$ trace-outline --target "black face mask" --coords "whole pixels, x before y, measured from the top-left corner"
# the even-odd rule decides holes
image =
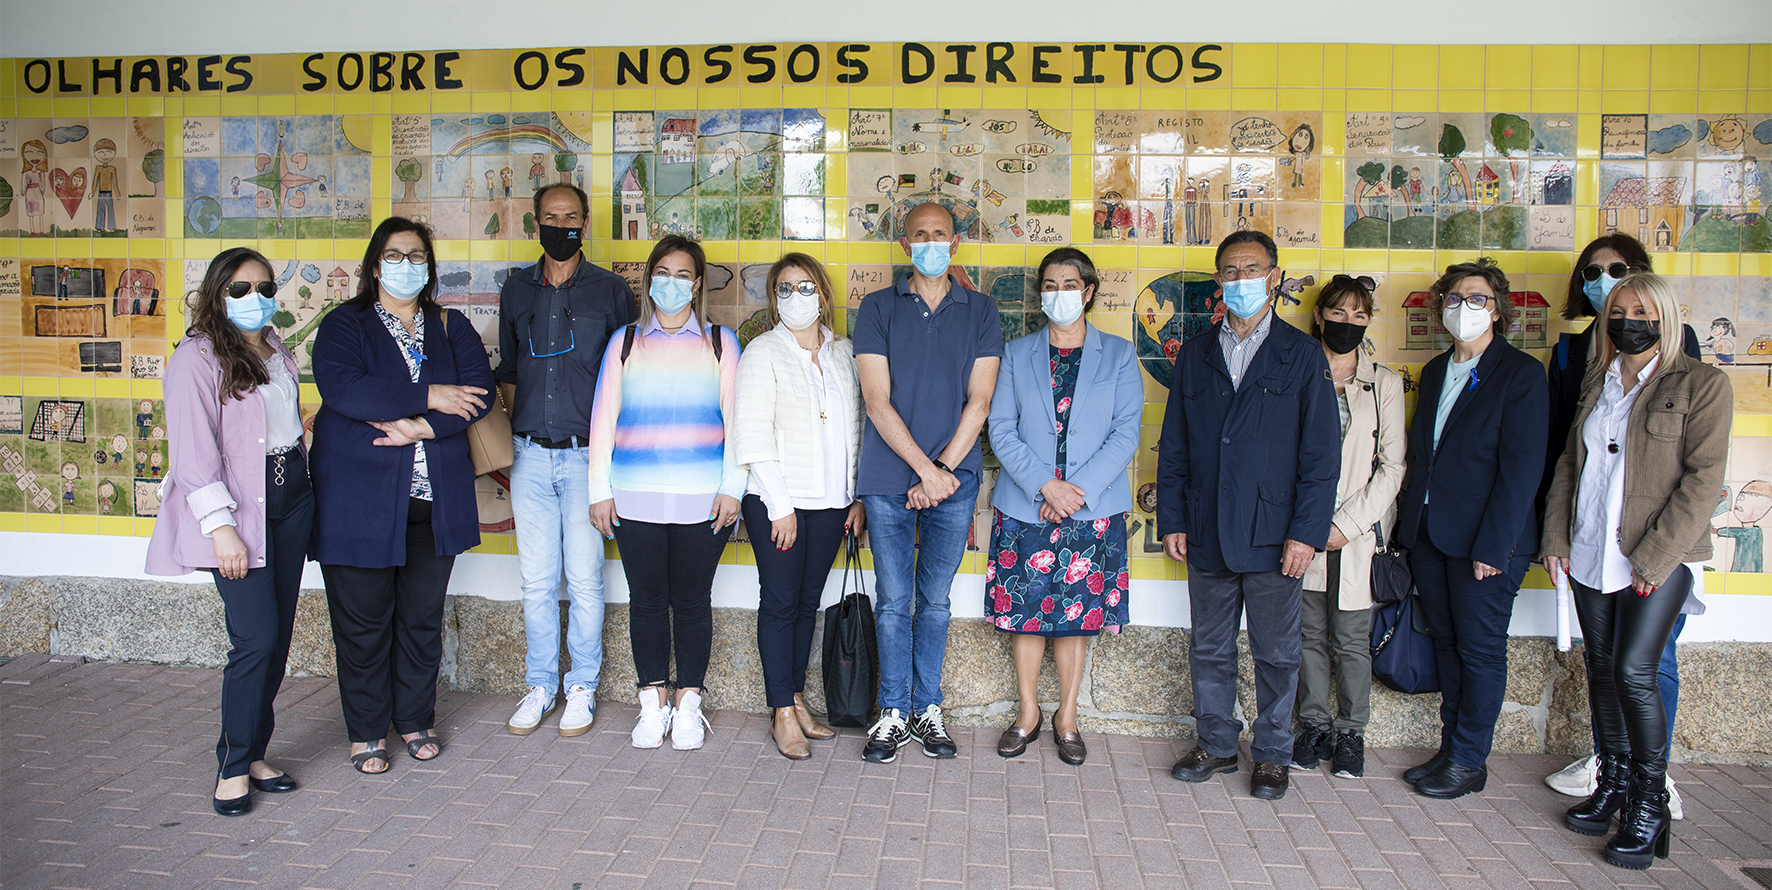
[[[581,229],[577,229],[543,224],[539,226],[539,242],[548,256],[558,262],[564,262],[579,253],[581,244]]]
[[[1339,355],[1351,352],[1360,346],[1367,332],[1367,326],[1335,321],[1323,321],[1321,325],[1323,342],[1330,350]]]
[[[1607,334],[1613,345],[1621,352],[1632,355],[1637,355],[1656,347],[1661,339],[1660,321],[1647,321],[1639,319],[1611,318],[1607,324]]]

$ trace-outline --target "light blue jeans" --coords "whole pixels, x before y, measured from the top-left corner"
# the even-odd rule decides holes
[[[602,634],[605,610],[603,577],[605,542],[588,520],[588,448],[548,449],[519,436],[513,438],[514,462],[509,473],[527,641],[525,685],[555,691],[561,689],[558,669],[560,649],[559,590],[563,571],[570,601],[566,646],[572,663],[564,683],[596,690],[602,662]]]
[[[942,702],[941,677],[950,620],[949,589],[964,555],[976,503],[979,479],[967,470],[956,474],[960,484],[955,493],[934,507],[921,510],[906,510],[904,494],[863,497],[875,574],[876,620],[880,683],[878,706],[913,713]]]

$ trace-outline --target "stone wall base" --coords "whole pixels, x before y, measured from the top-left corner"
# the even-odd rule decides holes
[[[220,599],[209,586],[83,577],[0,577],[0,656],[44,652],[110,660],[221,667],[228,649]],[[1692,643],[1679,646],[1682,681],[1674,751],[1676,761],[1772,763],[1772,685],[1772,643]],[[1137,626],[1096,638],[1090,645],[1080,699],[1080,723],[1085,730],[1183,738],[1193,737],[1186,629]],[[1579,649],[1560,654],[1548,638],[1526,637],[1509,640],[1509,678],[1494,747],[1499,751],[1581,755],[1591,746],[1585,671]],[[448,598],[442,685],[466,691],[520,695],[524,690],[525,635],[520,604],[465,596]],[[976,726],[1006,725],[1017,704],[1009,638],[982,619],[956,619],[951,623],[943,687],[950,723]],[[707,707],[763,713],[767,710],[755,640],[755,611],[725,608],[714,610],[714,649],[707,681]],[[1366,741],[1370,747],[1437,747],[1439,695],[1406,696],[1375,684]],[[324,591],[310,590],[301,596],[289,665],[292,674],[332,676],[335,666]],[[635,698],[626,604],[607,608],[599,699],[628,702]],[[820,666],[821,616],[805,693],[814,711],[824,710]],[[1243,715],[1253,715],[1255,698],[1249,650],[1241,646],[1239,705]],[[1041,699],[1048,711],[1057,705],[1056,676],[1049,653],[1040,680]]]

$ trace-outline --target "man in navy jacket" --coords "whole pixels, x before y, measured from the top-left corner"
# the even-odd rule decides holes
[[[1227,308],[1223,321],[1185,343],[1177,357],[1159,448],[1157,524],[1169,557],[1188,563],[1192,637],[1190,659],[1198,743],[1171,771],[1178,780],[1200,782],[1219,772],[1235,772],[1242,723],[1236,719],[1237,631],[1246,606],[1259,712],[1254,725],[1252,795],[1271,800],[1284,796],[1294,740],[1290,728],[1301,646],[1301,587],[1304,571],[1328,537],[1340,468],[1340,431],[1333,386],[1323,349],[1313,338],[1274,318],[1271,297],[1280,279],[1275,242],[1262,232],[1244,231],[1230,234],[1217,248],[1216,275]]]

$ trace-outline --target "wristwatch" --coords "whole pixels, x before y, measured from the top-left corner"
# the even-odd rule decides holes
[[[944,472],[953,473],[952,469],[947,466],[940,459],[932,459],[933,465]]]

